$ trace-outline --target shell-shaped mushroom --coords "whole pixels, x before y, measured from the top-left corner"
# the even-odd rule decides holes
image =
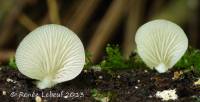
[[[169,21],[165,20],[153,20],[143,25],[137,30],[135,39],[137,47],[137,51],[139,55],[145,63],[146,65],[152,69],[154,68],[160,73],[166,72],[166,71],[174,66],[177,62],[183,56],[186,51],[188,47],[188,40],[186,35],[182,29],[177,25]]]
[[[16,52],[16,63],[18,68],[21,73],[33,79],[39,80],[37,84],[37,87],[41,89],[48,88],[52,87],[53,86],[58,83],[71,80],[77,76],[79,75],[83,68],[85,61],[85,54],[83,45],[81,41],[76,34],[67,28],[63,26],[54,24],[48,24],[50,25],[45,25],[37,28],[27,35],[22,41],[19,45]]]

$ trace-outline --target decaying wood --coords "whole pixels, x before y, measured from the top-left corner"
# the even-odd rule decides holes
[[[72,15],[68,21],[67,26],[78,34],[82,31],[88,21],[92,16],[91,16],[97,7],[101,0],[83,0],[76,10],[74,14]]]
[[[126,24],[127,24],[126,27],[125,34],[123,42],[123,54],[124,58],[128,59],[130,55],[134,50],[136,48],[135,39],[135,35],[136,31],[139,26],[140,22],[142,18],[142,14],[144,9],[143,10],[144,0],[130,0],[128,4],[129,4],[128,7],[128,18]]]
[[[18,20],[20,23],[21,24],[25,27],[30,31],[35,30],[33,29],[37,28],[37,24],[32,21],[28,16],[23,13],[19,16]]]
[[[94,63],[96,60],[100,55],[103,51],[104,46],[105,46],[112,35],[112,31],[114,31],[114,30],[119,24],[120,20],[123,16],[125,14],[123,14],[125,10],[125,8],[127,5],[127,0],[114,0],[110,6],[102,20],[97,28],[97,29],[92,38],[87,49],[92,55],[91,61],[92,60]]]
[[[47,3],[49,12],[49,16],[51,23],[60,24],[59,12],[58,3],[57,5],[57,0],[47,0]]]

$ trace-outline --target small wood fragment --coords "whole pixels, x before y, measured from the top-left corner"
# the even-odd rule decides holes
[[[60,24],[59,12],[58,3],[57,5],[57,0],[47,0],[47,3],[49,11],[49,15],[51,23]]]
[[[90,41],[87,49],[92,55],[91,60],[94,62],[98,59],[103,51],[104,48],[110,38],[111,36],[112,38],[112,33],[114,30],[120,23],[119,23],[124,14],[125,8],[127,5],[127,0],[114,0],[107,11],[101,22],[97,28],[97,29]]]
[[[33,29],[37,28],[38,25],[30,19],[27,15],[22,13],[19,17],[18,20],[20,23],[21,24],[25,27],[30,31],[35,30]]]

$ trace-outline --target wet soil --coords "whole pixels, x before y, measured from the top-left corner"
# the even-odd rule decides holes
[[[200,76],[192,71],[184,73],[177,77],[178,78],[173,79],[175,72],[180,72],[177,70],[172,70],[164,74],[160,74],[154,71],[145,69],[134,69],[120,70],[111,72],[107,72],[101,71],[101,72],[90,70],[84,70],[79,76],[74,79],[70,81],[59,84],[52,88],[42,90],[38,89],[35,85],[35,81],[21,74],[18,70],[14,70],[8,67],[1,67],[0,72],[0,101],[5,102],[36,102],[36,96],[40,96],[43,102],[97,102],[92,95],[91,90],[96,89],[102,92],[110,92],[115,95],[109,100],[112,102],[159,102],[163,101],[155,96],[156,92],[165,90],[170,89],[175,89],[179,99],[169,102],[197,102],[200,98],[200,86],[196,86],[193,84],[197,79]]]

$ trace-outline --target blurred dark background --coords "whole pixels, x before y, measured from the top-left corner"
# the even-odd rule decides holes
[[[189,39],[191,47],[200,48],[200,43],[198,42],[200,39],[200,29],[199,0],[0,0],[0,64],[6,63],[9,59],[9,58],[14,56],[16,48],[22,39],[31,31],[37,27],[46,24],[54,23],[63,25],[69,28],[75,32],[80,38],[83,42],[86,50],[92,54],[92,60],[96,62],[100,61],[104,55],[106,45],[109,43],[112,44],[119,44],[121,52],[123,53],[124,58],[128,58],[129,55],[134,51],[136,47],[134,42],[134,38],[137,28],[146,22],[155,19],[166,19],[172,21],[176,23],[182,27],[186,33]]]

